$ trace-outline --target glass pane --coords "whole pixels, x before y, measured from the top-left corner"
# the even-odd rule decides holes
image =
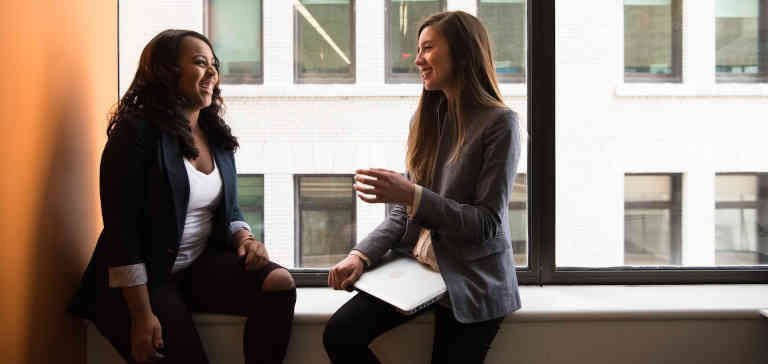
[[[297,22],[296,49],[296,77],[299,82],[325,81],[340,82],[354,82],[353,25],[352,1],[348,0],[303,0],[294,4]]]
[[[215,51],[221,63],[220,72],[222,83],[259,83],[262,79],[262,12],[261,1],[245,0],[210,0],[209,35]]]
[[[755,80],[761,71],[761,66],[765,67],[765,61],[760,59],[762,53],[764,58],[768,49],[760,47],[760,33],[761,27],[765,28],[765,20],[760,18],[760,4],[766,2],[759,0],[716,0],[716,68],[718,81],[731,82]],[[767,71],[762,69],[763,74]]]
[[[680,0],[624,0],[624,65],[626,82],[639,81],[647,82],[657,79],[667,82],[671,79],[679,80],[679,75],[681,28]]]
[[[725,174],[717,175],[715,180],[716,210],[715,215],[716,265],[745,265],[768,264],[768,204],[763,195],[768,183],[768,173],[754,173],[752,174]]]
[[[515,180],[514,189],[510,197],[509,207],[510,237],[513,248],[515,263],[517,267],[524,267],[528,266],[528,215],[527,202],[528,198],[527,183],[527,177],[525,173],[518,173]]]
[[[251,226],[253,235],[264,242],[264,176],[240,175],[237,179],[238,196],[241,212],[246,222]]]
[[[328,268],[346,256],[350,249],[356,242],[356,204],[352,176],[299,176],[298,180],[299,198],[299,236],[298,267],[311,268]]]
[[[665,175],[626,175],[625,180],[624,243],[624,265],[671,265],[680,264],[680,239],[681,221],[679,212],[681,208],[679,199],[673,197],[680,194],[679,188],[680,184],[675,182],[676,177]]]
[[[389,55],[390,67],[388,72],[398,80],[405,80],[415,82],[419,82],[417,75],[417,70],[414,64],[418,39],[418,25],[426,17],[443,9],[442,1],[438,0],[390,0],[388,11],[389,15]]]
[[[487,28],[492,46],[495,69],[500,81],[515,82],[523,82],[525,74],[526,50],[525,46],[526,34],[526,18],[525,0],[480,0],[478,4],[478,16]]]

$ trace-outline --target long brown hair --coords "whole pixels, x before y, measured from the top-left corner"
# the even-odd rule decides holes
[[[183,115],[181,110],[190,103],[180,94],[178,87],[181,71],[178,62],[182,38],[189,36],[199,39],[206,43],[213,53],[213,48],[206,36],[194,31],[170,29],[157,34],[144,48],[141,55],[138,69],[130,86],[118,104],[116,110],[110,117],[107,132],[108,137],[125,120],[136,118],[148,119],[159,130],[178,138],[183,156],[190,158],[197,158],[199,152],[194,143],[189,122]],[[236,138],[232,135],[230,127],[223,121],[224,106],[218,81],[214,87],[211,105],[200,110],[198,124],[212,145],[228,150],[234,150],[239,146]],[[219,61],[214,52],[214,66],[219,70]]]
[[[425,28],[430,26],[445,38],[449,46],[454,75],[453,96],[449,101],[441,90],[423,90],[411,123],[407,144],[406,167],[415,183],[431,187],[437,156],[438,126],[437,111],[446,103],[448,118],[455,120],[456,136],[456,146],[449,161],[454,162],[461,153],[467,123],[471,121],[467,114],[471,108],[484,107],[506,107],[502,100],[497,82],[489,38],[486,29],[476,17],[461,10],[434,14],[422,21],[418,33],[419,37]]]

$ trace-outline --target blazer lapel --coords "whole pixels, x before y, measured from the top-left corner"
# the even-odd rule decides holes
[[[190,192],[189,182],[185,167],[184,166],[179,144],[177,138],[162,132],[162,138],[161,145],[164,168],[166,172],[172,196],[177,230],[177,242],[180,241],[186,216]]]
[[[231,154],[219,148],[212,147],[214,158],[218,168],[222,181],[222,199],[224,210],[226,212],[231,212],[231,207],[230,196],[233,196],[234,188],[236,181],[231,178],[235,175],[234,171],[234,167],[231,160]],[[231,218],[228,213],[224,213],[224,218],[228,219]]]

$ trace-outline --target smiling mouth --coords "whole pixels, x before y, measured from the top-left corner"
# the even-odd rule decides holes
[[[205,81],[199,83],[200,87],[205,91],[212,92],[213,90],[213,85],[211,81],[209,80]]]
[[[432,71],[431,69],[427,69],[429,70],[425,70],[421,71],[421,77],[422,79],[426,79],[427,77]]]

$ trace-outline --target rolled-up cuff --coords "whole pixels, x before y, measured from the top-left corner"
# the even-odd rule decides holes
[[[144,263],[139,263],[131,265],[112,267],[108,268],[108,273],[109,277],[108,282],[109,287],[113,288],[126,287],[132,287],[148,283],[148,277],[146,267]]]
[[[418,211],[420,205],[422,194],[422,186],[416,184],[414,189],[413,196],[413,202],[412,206],[408,206],[407,209],[407,213],[409,217],[413,217]]]
[[[252,230],[249,224],[244,221],[238,221],[232,221],[229,226],[231,234],[235,234],[238,231],[244,229],[250,231],[248,232],[252,232]]]
[[[349,255],[353,255],[359,257],[364,261],[366,266],[370,266],[371,265],[371,261],[370,260],[365,254],[358,250],[351,250],[349,254]]]

